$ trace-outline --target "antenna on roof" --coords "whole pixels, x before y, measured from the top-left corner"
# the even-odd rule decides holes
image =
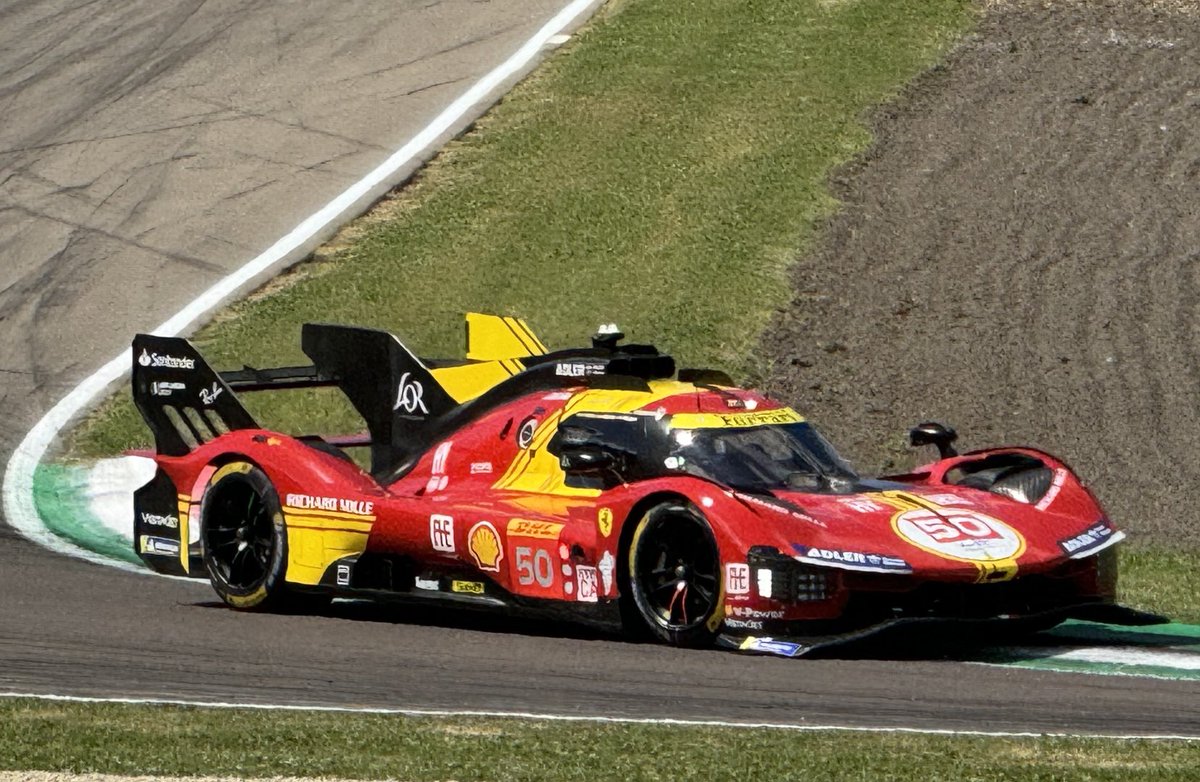
[[[592,346],[597,349],[615,350],[618,342],[624,338],[625,334],[618,329],[617,324],[613,323],[599,325],[597,332],[592,338]]]

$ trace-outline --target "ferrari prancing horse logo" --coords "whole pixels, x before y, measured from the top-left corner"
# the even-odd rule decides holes
[[[607,538],[611,535],[613,524],[613,514],[611,508],[603,507],[598,510],[597,521],[598,529],[603,537]]]

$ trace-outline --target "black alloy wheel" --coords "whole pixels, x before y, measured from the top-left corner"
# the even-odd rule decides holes
[[[216,471],[204,495],[201,508],[201,540],[204,562],[214,589],[226,603],[236,608],[251,610],[276,610],[283,607],[286,592],[285,575],[287,560],[286,532],[277,494],[266,475],[256,466],[243,462],[235,462],[223,466]]]
[[[654,638],[676,646],[696,647],[710,645],[717,635],[721,623],[724,598],[719,556],[713,533],[706,519],[693,507],[676,503],[666,503],[654,507],[639,521],[631,540],[628,556],[628,584],[636,615]]]
[[[246,482],[223,487],[211,509],[215,521],[206,526],[205,548],[213,553],[212,560],[221,580],[232,589],[251,590],[258,587],[264,580],[270,564],[274,542],[271,517],[261,496]]]

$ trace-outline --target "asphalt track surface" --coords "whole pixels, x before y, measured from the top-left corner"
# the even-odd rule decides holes
[[[475,76],[501,59],[555,10],[554,4],[525,2],[341,3],[333,11],[306,4],[75,2],[9,3],[0,13],[0,293],[0,457],[6,455],[43,412],[97,365],[124,347],[131,332],[161,322],[209,284],[265,247],[396,148]],[[1200,706],[1195,683],[1022,671],[935,660],[888,659],[879,649],[864,659],[783,660],[632,644],[584,629],[427,609],[342,607],[317,617],[244,615],[219,607],[207,585],[140,577],[53,555],[0,528],[0,690],[90,696],[158,697],[232,702],[470,710],[964,730],[1200,735]]]

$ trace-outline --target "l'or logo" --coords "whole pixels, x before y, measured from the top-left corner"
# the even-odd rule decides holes
[[[396,402],[393,409],[402,410],[407,413],[412,414],[419,410],[421,414],[429,414],[423,400],[423,386],[418,380],[408,381],[411,373],[407,372],[402,375],[399,384]]]

